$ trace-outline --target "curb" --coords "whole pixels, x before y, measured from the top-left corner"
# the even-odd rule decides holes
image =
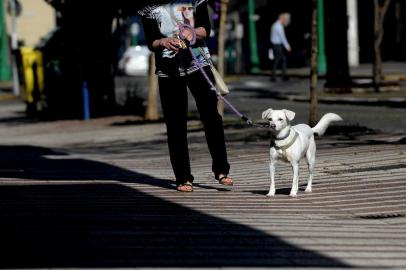
[[[406,107],[406,98],[389,98],[385,99],[373,98],[365,98],[361,99],[359,98],[343,97],[339,98],[335,97],[318,97],[319,103],[332,104],[350,104],[355,105],[378,106],[385,106],[398,108],[402,108]],[[273,98],[284,100],[296,101],[301,102],[310,102],[310,98],[306,96],[294,95],[277,95]]]
[[[13,100],[17,100],[21,98],[19,97],[18,97],[12,94],[0,94],[0,101]]]

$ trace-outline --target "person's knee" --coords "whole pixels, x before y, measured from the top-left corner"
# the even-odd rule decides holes
[[[200,119],[205,127],[210,129],[210,128],[222,126],[222,117],[217,110],[208,114],[201,115]]]

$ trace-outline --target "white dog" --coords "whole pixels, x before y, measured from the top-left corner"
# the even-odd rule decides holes
[[[306,124],[302,124],[291,126],[290,123],[295,117],[295,113],[288,110],[276,110],[268,109],[262,113],[262,118],[269,121],[270,128],[272,135],[270,153],[270,176],[271,180],[269,193],[266,195],[271,197],[275,195],[275,165],[278,161],[289,162],[291,163],[293,170],[293,178],[292,187],[290,193],[291,198],[297,196],[299,181],[299,162],[305,155],[308,164],[309,172],[308,184],[305,192],[309,193],[312,192],[312,185],[313,171],[315,163],[316,146],[314,138],[314,134],[323,135],[325,131],[331,122],[340,121],[343,119],[336,114],[332,113],[325,114],[316,126],[312,128]]]

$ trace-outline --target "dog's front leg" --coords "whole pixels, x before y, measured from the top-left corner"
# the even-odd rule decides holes
[[[299,163],[297,162],[292,162],[293,175],[292,188],[290,194],[291,197],[295,197],[297,196],[299,180]]]
[[[267,195],[268,197],[272,197],[275,196],[275,163],[276,163],[272,158],[269,164],[270,172],[270,187],[269,191]]]

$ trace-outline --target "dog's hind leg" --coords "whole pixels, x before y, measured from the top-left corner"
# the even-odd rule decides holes
[[[292,162],[293,176],[292,188],[289,196],[294,197],[298,196],[297,195],[299,182],[299,162]]]
[[[268,194],[265,196],[271,197],[275,196],[275,163],[277,163],[273,160],[271,160],[269,164],[270,172],[270,188]]]
[[[315,164],[316,150],[316,146],[315,141],[313,136],[310,140],[309,145],[309,147],[306,153],[306,158],[308,166],[309,172],[309,176],[307,186],[305,192],[307,193],[311,193],[312,191],[312,187],[313,173]]]

